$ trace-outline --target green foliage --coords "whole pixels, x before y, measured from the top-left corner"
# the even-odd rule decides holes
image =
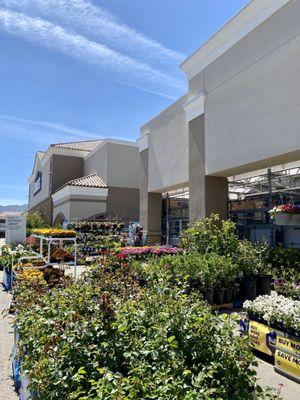
[[[157,277],[157,282],[145,287],[136,271],[124,266],[110,268],[108,265],[95,267],[83,280],[50,291],[44,287],[34,287],[20,283],[16,290],[17,324],[21,338],[19,349],[25,371],[30,375],[33,390],[38,391],[40,400],[44,400],[149,399],[169,400],[216,399],[230,400],[251,399],[254,385],[252,365],[253,357],[244,340],[232,334],[236,323],[234,317],[213,315],[196,293],[187,294],[184,285],[167,286],[164,277]]]
[[[200,254],[215,253],[224,256],[229,256],[235,253],[238,245],[238,240],[236,232],[236,227],[234,223],[230,221],[221,221],[218,215],[213,214],[209,217],[195,222],[190,228],[183,232],[181,242],[181,246],[189,252],[196,252]]]
[[[49,224],[45,222],[40,213],[41,212],[36,212],[32,213],[28,213],[27,216],[27,235],[30,235],[32,229],[44,228],[49,226]]]
[[[182,236],[181,244],[186,251],[190,253],[195,253],[204,255],[213,254],[226,257],[231,259],[231,263],[237,267],[239,272],[240,277],[252,275],[263,275],[269,272],[266,260],[266,254],[268,254],[268,246],[265,244],[254,244],[247,240],[239,241],[236,231],[236,227],[234,223],[230,221],[220,221],[219,216],[212,214],[211,217],[195,222],[192,227],[185,231]],[[229,271],[230,277],[232,278],[231,272]],[[236,268],[233,273],[237,273]]]
[[[281,246],[277,246],[269,249],[269,252],[266,252],[265,257],[267,262],[271,265],[273,272],[276,276],[282,275],[284,272],[286,276],[288,272],[292,277],[296,274],[300,275],[300,250],[291,248],[286,249]],[[284,277],[287,278],[287,276]]]
[[[183,255],[166,256],[158,260],[149,261],[148,263],[134,263],[133,267],[137,273],[142,279],[151,284],[156,285],[161,281],[168,285],[186,286],[191,289],[195,289],[205,291],[220,287],[232,287],[235,281],[238,277],[237,265],[233,264],[230,258],[213,253],[205,255],[194,253],[188,253]]]
[[[244,277],[256,275],[265,275],[270,274],[270,266],[266,262],[265,255],[268,250],[268,245],[264,244],[254,244],[247,240],[243,240],[238,242],[236,252],[233,256],[235,261],[238,266],[240,272]]]

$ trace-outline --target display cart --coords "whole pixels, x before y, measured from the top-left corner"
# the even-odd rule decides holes
[[[51,262],[51,244],[55,243],[59,243],[59,248],[62,248],[65,242],[69,242],[74,244],[74,261],[69,262],[65,262],[63,263],[64,265],[73,266],[74,268],[74,277],[76,280],[77,274],[77,238],[75,237],[55,237],[34,234],[30,236],[32,237],[39,240],[39,253],[35,253],[41,255],[39,256],[43,256],[43,249],[44,243],[47,243],[47,254],[45,258],[46,260],[46,265],[54,264],[52,263]],[[30,246],[30,247],[32,251],[31,244]]]
[[[11,280],[11,289],[13,288],[13,284],[14,276],[16,276],[16,268],[23,266],[21,265],[22,261],[27,261],[29,262],[35,260],[40,260],[45,262],[45,265],[41,266],[37,266],[23,267],[21,268],[35,269],[40,269],[45,268],[46,262],[45,258],[39,254],[37,254],[33,256],[24,256],[19,258],[18,261],[17,265],[14,265],[12,260]]]

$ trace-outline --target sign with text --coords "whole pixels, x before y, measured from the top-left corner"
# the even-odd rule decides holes
[[[5,238],[7,244],[15,244],[24,243],[24,242],[26,238],[26,217],[21,215],[19,216],[8,216],[6,217]]]
[[[299,339],[292,337],[286,336],[286,337],[279,334],[278,336],[277,334],[276,344],[276,348],[280,350],[289,352],[300,357],[300,339]]]
[[[290,354],[283,351],[277,349],[275,355],[275,369],[287,374],[300,381],[300,358],[296,355]]]
[[[42,172],[40,171],[38,171],[34,182],[34,189],[33,194],[35,195],[41,191],[42,187]]]
[[[248,331],[250,346],[255,349],[269,355],[274,355],[275,351],[276,337],[276,332],[270,327],[255,321],[250,321],[249,328],[249,333]]]

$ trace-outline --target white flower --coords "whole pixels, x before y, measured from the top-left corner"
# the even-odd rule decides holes
[[[283,324],[287,328],[293,328],[300,331],[300,301],[296,301],[285,297],[276,293],[272,293],[271,295],[259,296],[253,301],[244,301],[244,307],[247,311],[255,314],[263,318],[267,322],[279,323]]]

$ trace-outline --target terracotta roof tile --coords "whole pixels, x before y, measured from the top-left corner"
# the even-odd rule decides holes
[[[95,149],[103,140],[90,140],[88,141],[77,141],[73,142],[59,143],[51,144],[52,147],[58,148],[62,148],[74,150],[85,151],[89,152]]]
[[[79,178],[75,179],[66,183],[64,186],[75,186],[88,187],[103,188],[107,188],[106,184],[103,181],[97,174],[92,174]]]

